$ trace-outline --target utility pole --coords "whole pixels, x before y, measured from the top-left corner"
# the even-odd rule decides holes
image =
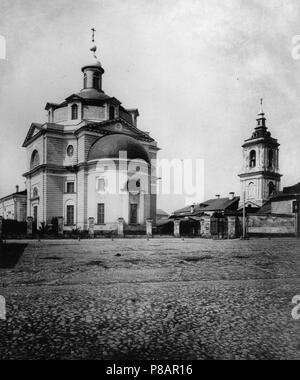
[[[243,197],[243,238],[245,241],[247,236],[246,225],[246,193],[244,190]]]
[[[297,195],[296,206],[296,235],[299,240],[300,238],[300,195]]]

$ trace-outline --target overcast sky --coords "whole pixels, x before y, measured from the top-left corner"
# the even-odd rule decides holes
[[[140,110],[139,128],[150,132],[161,148],[159,158],[200,158],[205,160],[205,199],[220,193],[224,197],[231,191],[240,192],[238,175],[242,165],[242,143],[253,131],[259,106],[259,98],[263,97],[268,126],[281,145],[281,169],[284,185],[292,185],[300,181],[300,61],[292,58],[292,38],[300,33],[300,0],[152,0],[25,0],[0,0],[0,34],[7,39],[7,59],[0,62],[0,197],[13,192],[16,184],[24,188],[25,150],[21,146],[31,122],[46,122],[44,107],[47,101],[58,102],[82,88],[81,66],[90,58],[90,27],[95,27],[101,62],[106,71],[103,80],[103,88],[106,93],[119,99],[125,107],[136,107]],[[159,207],[171,211],[185,205],[185,197],[159,197]]]

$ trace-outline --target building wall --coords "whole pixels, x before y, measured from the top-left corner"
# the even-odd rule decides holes
[[[296,220],[295,216],[289,215],[281,215],[283,216],[277,215],[278,216],[272,215],[250,215],[248,218],[248,233],[258,235],[296,235]]]
[[[130,203],[137,204],[137,224],[141,225],[145,225],[146,219],[150,217],[150,196],[148,192],[149,184],[150,180],[139,174],[133,176],[132,169],[133,165],[131,164],[127,172],[127,163],[123,163],[125,169],[120,169],[118,163],[113,166],[109,166],[110,160],[101,160],[100,164],[89,168],[88,181],[87,185],[88,193],[88,201],[87,218],[93,217],[97,228],[97,204],[103,203],[105,208],[105,224],[114,226],[119,218],[123,218],[127,225],[130,221]],[[129,178],[134,178],[134,181],[140,178],[141,187],[139,192],[135,193],[129,193],[126,188],[127,184]],[[105,191],[102,191],[97,188],[97,180],[101,178],[105,183]],[[136,162],[136,165],[142,168],[141,163]],[[149,176],[147,170],[145,176]],[[106,170],[101,169],[106,166]],[[148,169],[147,164],[145,169]]]
[[[68,107],[61,107],[63,108],[59,108],[55,110],[54,109],[53,116],[53,122],[56,123],[57,123],[69,120],[68,119]]]
[[[87,160],[89,151],[92,145],[95,141],[101,137],[101,135],[86,134],[82,134],[84,135],[79,136],[78,141],[78,161],[79,163],[86,162]]]
[[[61,165],[63,164],[63,159],[65,158],[66,152],[64,148],[65,146],[64,141],[62,138],[49,136],[47,138],[47,150],[46,161],[48,164]]]
[[[246,203],[250,203],[253,202],[259,206],[261,206],[268,200],[269,196],[269,182],[273,182],[275,186],[275,191],[278,192],[280,191],[280,181],[272,179],[267,178],[262,175],[258,175],[260,176],[255,176],[247,178],[243,178],[241,181],[242,193],[246,193]],[[243,202],[243,197],[241,201]]]
[[[63,203],[64,181],[64,176],[52,174],[47,173],[46,178],[46,222],[47,224],[51,223],[53,217],[60,217],[64,216]]]
[[[26,179],[27,195],[27,216],[34,217],[34,207],[37,206],[38,213],[38,217],[37,222],[39,228],[40,223],[45,222],[46,213],[45,194],[45,176],[44,172],[40,170],[32,175]],[[33,199],[33,191],[36,187],[38,191],[38,197]]]
[[[84,105],[83,108],[83,119],[95,120],[100,121],[104,121],[106,118],[105,107],[94,106],[88,105]]]
[[[73,227],[68,227],[72,229],[77,223],[77,190],[76,192],[77,184],[77,175],[75,174],[71,175],[71,174],[63,177],[63,213],[62,215],[64,219],[64,223],[66,227],[67,221],[67,206],[74,206],[74,223]],[[75,192],[73,193],[67,193],[67,182],[74,182],[74,188]]]
[[[149,197],[150,209],[150,213],[149,217],[154,221],[156,221],[157,215],[156,217],[157,209],[157,175],[156,164],[155,164],[157,157],[157,150],[152,149],[148,146],[147,148],[151,162],[151,166],[150,171],[151,169],[150,178],[150,186],[149,190],[150,194]]]
[[[0,216],[1,216],[5,219],[15,220],[17,216],[16,214],[16,210],[15,203],[13,197],[3,201],[0,201]]]
[[[73,138],[67,138],[63,140],[62,155],[63,162],[61,163],[65,166],[69,166],[76,165],[78,161],[78,152],[77,139]],[[74,149],[74,152],[72,157],[68,156],[67,151],[68,146],[69,146],[72,145]]]
[[[38,151],[40,160],[40,165],[45,163],[44,148],[44,136],[41,136],[26,148],[27,159],[27,163],[26,168],[27,166],[27,171],[29,171],[31,166],[31,161],[32,153],[36,150]]]
[[[83,167],[78,171],[77,176],[77,211],[76,209],[77,216],[77,227],[81,228],[82,230],[86,230],[88,227],[88,217],[87,208],[88,190],[87,186],[88,182],[87,171],[85,167]]]
[[[16,196],[16,203],[15,207],[16,213],[15,219],[20,222],[25,221],[26,221],[27,213],[27,200],[26,196],[22,197],[18,196],[17,198]]]
[[[284,201],[276,202],[272,202],[271,205],[271,210],[272,214],[292,214],[293,212],[293,202],[296,200],[282,200]]]

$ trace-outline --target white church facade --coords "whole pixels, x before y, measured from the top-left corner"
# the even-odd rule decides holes
[[[93,61],[82,67],[83,83],[82,90],[69,96],[59,104],[47,103],[45,108],[48,114],[48,120],[45,124],[32,123],[23,145],[27,153],[27,171],[24,175],[26,179],[27,199],[27,217],[32,217],[38,226],[43,223],[51,224],[54,218],[62,218],[65,231],[75,229],[87,230],[91,219],[93,220],[95,231],[113,230],[120,219],[131,228],[144,228],[148,219],[156,219],[156,176],[154,168],[151,164],[156,158],[159,149],[155,140],[137,127],[137,120],[139,113],[137,109],[125,109],[119,100],[104,93],[102,86],[103,67],[94,54]],[[96,47],[90,49],[95,53]]]

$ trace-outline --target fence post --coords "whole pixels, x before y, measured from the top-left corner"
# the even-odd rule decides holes
[[[2,242],[3,230],[3,218],[4,217],[0,216],[0,244]]]
[[[63,217],[59,217],[57,218],[58,220],[58,234],[59,236],[63,236],[64,219]]]
[[[148,237],[152,237],[152,226],[153,220],[151,219],[147,219],[146,222],[146,233]]]
[[[92,238],[94,238],[94,217],[89,217],[88,222],[89,222],[88,233],[89,231],[89,236]]]
[[[297,204],[296,208],[297,206],[296,212],[297,210],[296,217],[296,236],[299,240],[300,238],[300,196],[297,196]]]
[[[235,239],[237,237],[236,224],[236,216],[228,216],[228,239]]]
[[[180,237],[180,222],[182,221],[178,220],[174,220],[174,237]]]
[[[27,234],[28,236],[32,236],[33,234],[33,217],[27,217]]]
[[[124,237],[124,218],[118,218],[118,236],[120,237]]]
[[[212,236],[212,224],[211,217],[209,216],[204,216],[203,219],[203,237],[207,238],[211,238]]]

